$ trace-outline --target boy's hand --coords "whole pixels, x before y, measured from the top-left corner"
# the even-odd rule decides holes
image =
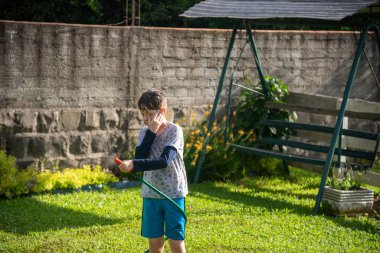
[[[127,173],[129,173],[133,171],[133,160],[125,160],[119,165],[119,169],[124,172]]]
[[[150,118],[149,117],[148,126],[149,130],[153,132],[153,133],[157,133],[158,130],[163,122],[164,122],[165,118],[161,111],[159,110],[156,111],[156,112],[152,114]]]

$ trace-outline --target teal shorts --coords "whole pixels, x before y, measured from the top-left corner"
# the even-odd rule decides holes
[[[174,204],[165,199],[143,198],[142,226],[141,233],[142,236],[148,238],[157,238],[161,237],[165,234],[169,239],[176,240],[185,240],[185,225],[186,221],[185,218],[178,208],[173,205]],[[172,199],[185,211],[185,198],[176,198]]]

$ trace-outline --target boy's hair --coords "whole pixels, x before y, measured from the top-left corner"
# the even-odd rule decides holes
[[[140,110],[159,110],[164,107],[165,108],[167,108],[167,100],[165,96],[161,91],[157,90],[148,90],[142,94],[138,102],[138,106]]]

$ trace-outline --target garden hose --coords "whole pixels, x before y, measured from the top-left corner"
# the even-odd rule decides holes
[[[138,180],[144,184],[163,197],[176,207],[181,213],[183,216],[185,220],[185,224],[187,221],[187,215],[184,209],[183,209],[172,199],[164,193],[162,192],[139,176],[135,173],[131,172],[130,174]],[[121,163],[122,165],[122,160],[119,160],[121,159],[115,157],[115,162],[120,165]],[[149,251],[149,249],[144,252],[146,253],[150,252]],[[169,238],[165,238],[166,241]]]

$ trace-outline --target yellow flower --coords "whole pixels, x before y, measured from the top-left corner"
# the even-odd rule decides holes
[[[210,132],[208,132],[207,135],[208,138],[210,136]]]
[[[206,147],[207,152],[208,151],[212,150],[212,146],[208,145]]]
[[[194,160],[191,162],[191,166],[195,166],[196,162],[196,160]]]
[[[186,146],[186,148],[190,148],[191,146],[192,145],[188,143],[184,146]]]
[[[245,134],[244,133],[244,132],[241,128],[239,131],[238,129],[238,134],[241,135]]]
[[[194,131],[191,131],[190,135],[192,136],[196,133]]]
[[[213,125],[212,130],[212,131],[216,131],[217,129],[217,125],[216,121],[214,121],[212,127]]]
[[[195,150],[201,150],[202,149],[202,145],[199,141],[195,144],[194,143],[194,147],[197,149]]]
[[[210,112],[208,111],[206,111],[205,114],[206,117],[209,116]]]
[[[195,130],[195,134],[199,134],[201,132],[200,129],[196,129],[198,130]]]
[[[194,158],[197,159],[199,155],[196,153],[195,155],[194,153]]]

